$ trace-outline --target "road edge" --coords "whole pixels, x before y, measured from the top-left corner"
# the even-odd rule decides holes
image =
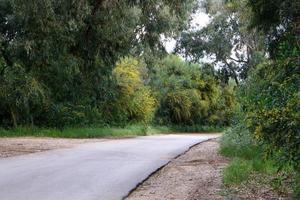
[[[160,167],[158,168],[147,176],[147,177],[140,182],[123,197],[122,196],[122,200],[124,200],[128,197],[140,186],[145,182],[152,176],[165,167],[173,161],[176,160],[176,159],[190,151],[190,150],[196,146],[205,142],[206,142],[210,141],[215,140],[221,137],[222,136],[217,136],[219,137],[207,139],[192,145],[188,149],[181,153],[176,156],[166,163]]]

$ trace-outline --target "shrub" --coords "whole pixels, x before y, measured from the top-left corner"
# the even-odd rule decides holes
[[[260,141],[266,145],[266,152],[269,154],[276,154],[277,159],[280,164],[284,165],[288,163],[293,165],[296,169],[300,169],[300,92],[300,67],[299,56],[284,58],[280,58],[277,60],[263,63],[254,70],[240,92],[241,100],[241,105],[245,113],[245,118],[247,127],[254,135],[257,140]],[[299,48],[294,50],[300,52],[300,45]]]
[[[261,154],[262,148],[253,140],[252,136],[248,130],[240,123],[225,131],[225,132],[220,143],[220,153],[225,156],[230,157],[238,157],[250,160],[251,159],[257,158],[261,158],[262,156],[262,152]]]
[[[171,122],[176,123],[187,123],[191,121],[192,112],[191,114],[192,108],[192,102],[187,91],[174,91],[176,92],[171,92],[167,94],[166,101],[166,108],[164,109],[168,109],[169,115]]]
[[[151,121],[156,108],[156,99],[153,97],[151,89],[145,85],[141,71],[144,70],[142,67],[140,62],[136,59],[127,57],[120,60],[116,65],[113,71],[113,76],[116,82],[117,88],[117,96],[116,100],[108,105],[113,108],[109,108],[112,112],[112,117],[114,121],[120,122],[125,124],[129,122],[140,122],[144,124],[148,124]]]
[[[62,128],[71,127],[78,127],[88,125],[103,125],[104,123],[101,111],[88,105],[75,105],[67,103],[56,103],[58,104],[53,104],[47,109],[45,113],[46,121],[41,125],[47,126],[54,127],[62,129]]]
[[[135,93],[133,97],[132,104],[130,107],[129,111],[130,115],[130,119],[132,119],[137,122],[141,122],[145,124],[147,124],[152,120],[154,113],[155,112],[157,103],[155,98],[153,97],[151,89],[148,87],[144,87],[135,92]]]

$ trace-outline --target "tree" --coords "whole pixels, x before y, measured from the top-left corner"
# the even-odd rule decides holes
[[[203,68],[199,65],[186,62],[174,55],[171,55],[163,59],[155,68],[154,74],[151,78],[151,86],[155,89],[157,98],[160,104],[157,113],[157,118],[163,123],[173,123],[179,125],[226,125],[230,120],[229,110],[233,110],[234,102],[233,90],[224,90],[213,76],[209,74],[205,74]]]
[[[39,82],[33,77],[29,74],[26,74],[24,68],[17,64],[12,67],[3,69],[3,73],[0,80],[0,94],[1,108],[4,108],[4,112],[8,112],[10,116],[8,117],[12,120],[12,124],[15,128],[20,123],[34,124],[34,117],[42,112],[43,108],[46,104],[46,99],[45,90]],[[3,68],[3,62],[2,65],[0,69]],[[11,125],[9,123],[5,125]]]
[[[272,0],[268,1],[258,0],[248,0],[248,4],[250,7],[252,12],[251,21],[251,27],[254,28],[254,27],[264,31],[266,38],[268,42],[268,49],[271,57],[275,59],[277,52],[277,47],[282,41],[287,39],[292,33],[297,40],[297,42],[300,42],[300,1],[278,0]]]
[[[263,47],[263,38],[255,31],[249,31],[247,28],[249,24],[248,21],[248,17],[251,13],[247,10],[246,1],[242,1],[227,3],[220,3],[216,5],[211,1],[207,1],[207,9],[210,14],[212,19],[208,26],[200,30],[189,30],[182,33],[177,45],[176,51],[194,62],[198,62],[205,57],[209,57],[213,64],[221,67],[227,77],[225,77],[226,83],[231,76],[236,82],[238,85],[240,77],[243,79],[247,77],[247,73],[251,67],[257,63],[264,54]]]

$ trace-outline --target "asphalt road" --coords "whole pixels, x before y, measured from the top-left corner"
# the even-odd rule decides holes
[[[195,144],[208,139],[217,137],[217,135],[166,135],[162,136],[153,136],[139,137],[130,139],[110,140],[94,143],[83,144],[71,149],[62,149],[8,158],[0,159],[0,200],[120,200],[140,182],[146,178],[157,169],[165,164],[173,158],[187,150],[191,146]]]

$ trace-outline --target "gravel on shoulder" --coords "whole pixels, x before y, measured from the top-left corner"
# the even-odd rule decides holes
[[[196,200],[200,199],[213,200],[225,199],[221,194],[222,178],[221,176],[222,170],[228,162],[228,159],[218,155],[219,144],[217,140],[206,141],[193,147],[186,153],[173,160],[167,165],[152,175],[127,197],[126,200]]]

